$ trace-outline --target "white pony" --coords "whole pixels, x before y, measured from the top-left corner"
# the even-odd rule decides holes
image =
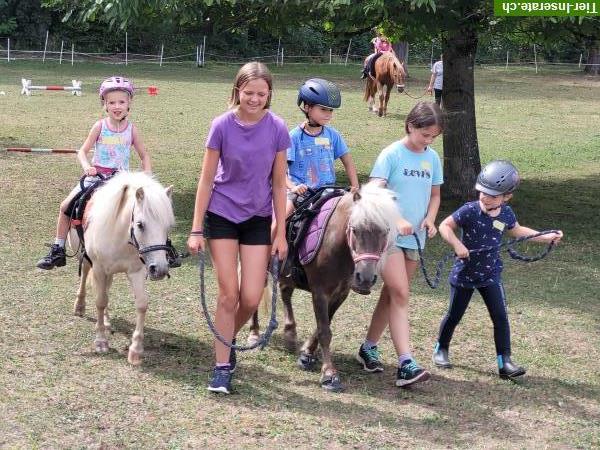
[[[113,177],[94,193],[86,212],[84,232],[85,249],[89,259],[84,258],[82,263],[80,284],[74,308],[76,315],[82,316],[85,310],[86,280],[90,270],[93,275],[93,281],[97,292],[96,303],[97,316],[95,341],[95,352],[104,353],[108,351],[108,293],[114,274],[124,271],[129,279],[135,299],[136,313],[136,325],[128,355],[128,362],[134,365],[140,364],[143,351],[143,330],[148,301],[145,283],[147,276],[152,280],[160,280],[169,274],[168,252],[173,252],[171,245],[167,245],[168,233],[175,221],[171,201],[172,186],[166,189],[148,174],[141,172],[121,172]],[[71,233],[71,240],[75,233]]]

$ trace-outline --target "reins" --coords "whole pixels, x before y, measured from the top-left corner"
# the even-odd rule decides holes
[[[545,230],[540,232],[530,235],[508,240],[496,246],[487,246],[469,250],[470,254],[499,250],[506,246],[511,258],[525,262],[534,262],[543,259],[551,252],[555,245],[554,241],[549,242],[545,249],[537,255],[533,256],[524,255],[518,252],[514,249],[514,245],[540,236],[557,232],[557,230]],[[436,273],[432,280],[426,268],[424,256],[417,233],[412,233],[417,243],[417,247],[419,255],[419,260],[421,271],[427,284],[433,289],[437,288],[440,282],[443,270],[448,260],[457,256],[451,252],[444,255],[436,265]]]
[[[272,282],[271,315],[269,323],[264,332],[254,344],[246,346],[237,345],[226,340],[217,330],[210,316],[206,302],[205,293],[205,279],[204,275],[205,265],[205,253],[201,250],[198,254],[198,258],[200,285],[200,303],[209,328],[217,340],[226,346],[237,351],[244,351],[251,350],[258,347],[262,350],[267,346],[271,336],[278,325],[276,317],[277,291],[278,287],[279,267],[279,261],[278,256],[274,256],[271,260],[270,268],[269,269]]]

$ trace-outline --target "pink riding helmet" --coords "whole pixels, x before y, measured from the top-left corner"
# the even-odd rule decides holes
[[[109,92],[114,91],[120,90],[128,93],[131,98],[134,94],[134,88],[133,83],[126,78],[119,76],[113,76],[106,79],[101,83],[99,90],[99,95],[102,102],[104,99],[104,95]]]

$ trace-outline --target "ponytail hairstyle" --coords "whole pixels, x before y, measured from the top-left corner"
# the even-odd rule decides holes
[[[407,116],[405,122],[405,130],[408,135],[409,133],[409,125],[415,128],[425,128],[430,126],[437,125],[443,133],[443,131],[445,122],[443,113],[439,105],[434,102],[425,101],[421,101],[414,106]]]
[[[269,94],[264,109],[268,109],[270,106],[272,95],[272,76],[266,65],[260,62],[253,61],[245,64],[240,68],[235,78],[228,105],[231,108],[240,104],[239,90],[245,86],[248,82],[258,79],[262,79],[267,83],[269,90]]]

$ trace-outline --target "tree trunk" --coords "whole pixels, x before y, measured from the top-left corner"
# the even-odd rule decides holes
[[[474,187],[476,177],[481,168],[476,127],[474,88],[474,63],[478,40],[476,31],[467,26],[463,29],[459,29],[449,32],[443,39],[443,86],[442,101],[447,120],[443,136],[444,150],[444,177],[445,181],[442,191],[445,197],[465,201],[475,198],[476,194]]]
[[[600,75],[600,41],[595,41],[591,47],[589,53],[584,70],[585,73],[591,75]]]

